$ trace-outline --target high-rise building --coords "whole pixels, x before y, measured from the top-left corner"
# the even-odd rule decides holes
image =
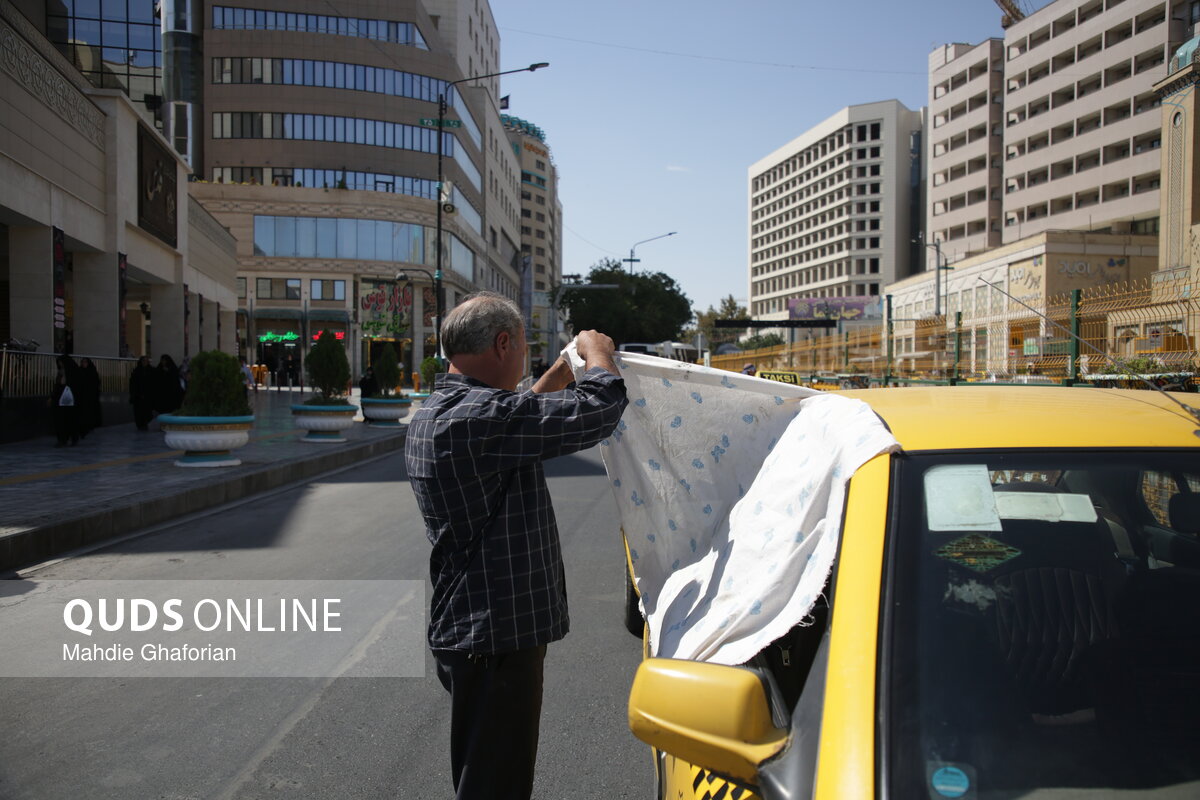
[[[239,331],[259,362],[277,366],[290,356],[299,359],[323,329],[345,340],[355,370],[370,362],[382,341],[397,343],[407,372],[433,353],[436,301],[433,293],[438,219],[442,230],[442,281],[447,311],[466,293],[483,288],[518,297],[516,159],[504,144],[494,80],[468,81],[471,75],[496,71],[499,38],[486,3],[359,0],[338,3],[254,1],[250,5],[211,5],[204,21],[204,132],[197,172],[207,183],[192,185],[194,195],[237,236],[242,320]],[[441,133],[443,188],[439,198],[439,96],[447,101],[446,126]]]
[[[908,274],[914,261],[920,220],[921,148],[922,112],[909,110],[896,100],[847,107],[749,167],[750,286],[749,309],[754,318],[786,319],[791,298],[880,295],[882,286]]]
[[[515,116],[501,115],[512,151],[520,160],[520,243],[522,263],[522,304],[526,313],[532,359],[550,364],[565,344],[565,328],[562,324],[551,293],[562,281],[561,205],[559,200],[557,171],[543,129]]]
[[[991,38],[978,45],[950,44],[937,48],[929,56],[928,130],[926,135],[927,191],[925,234],[928,243],[938,242],[945,259],[953,260],[1000,245],[1002,238],[1004,55],[1003,41]],[[930,248],[923,260],[931,269],[937,252]]]
[[[1191,24],[1200,19],[1200,4],[1186,0],[1058,0],[1010,26],[1005,33],[1005,94],[1003,240],[1008,243],[1048,228],[1140,233],[1156,233],[1159,211],[1160,111],[1153,85],[1166,74],[1166,60],[1190,35]]]

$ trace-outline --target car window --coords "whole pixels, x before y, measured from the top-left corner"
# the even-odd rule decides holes
[[[1184,490],[1195,493],[1200,492],[1200,475],[1193,473],[1175,473],[1158,470],[1148,470],[1143,473],[1140,492],[1143,502],[1160,525],[1170,528],[1169,507],[1170,498]]]
[[[965,797],[986,798],[1129,797],[1169,787],[1188,796],[1200,796],[1200,553],[1175,545],[1170,562],[1153,556],[1155,528],[1139,508],[1147,474],[1184,475],[1196,462],[1196,454],[1165,451],[1008,453],[897,457],[897,499],[889,534],[889,581],[881,659],[887,666],[880,691],[885,779],[889,797]],[[1200,529],[1200,502],[1169,503],[1173,527]],[[1200,492],[1198,484],[1185,480],[1174,492]]]

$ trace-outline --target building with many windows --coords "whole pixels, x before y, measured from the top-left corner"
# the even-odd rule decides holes
[[[530,122],[510,115],[501,115],[512,151],[520,161],[520,243],[522,262],[522,306],[525,311],[532,360],[550,364],[566,342],[566,329],[553,301],[552,292],[562,281],[561,204],[558,197],[558,179],[556,167],[543,130]]]
[[[755,318],[786,319],[791,299],[807,297],[825,298],[880,295],[882,286],[908,274],[915,262],[916,238],[920,222],[921,146],[922,114],[894,100],[847,107],[749,167],[750,266],[749,311]]]
[[[465,82],[464,76],[495,71],[499,38],[487,3],[358,0],[338,4],[258,0],[251,5],[210,5],[204,22],[203,105],[205,128],[193,193],[237,238],[242,311],[239,333],[256,361],[277,367],[289,359],[299,360],[323,329],[345,340],[356,372],[371,361],[381,341],[397,342],[407,373],[433,352],[436,301],[433,294],[438,218],[442,217],[442,273],[446,309],[468,292],[483,288],[518,297],[516,159],[502,141],[495,81]],[[438,136],[439,96],[447,102],[446,125]],[[445,185],[438,197],[439,144]]]
[[[0,38],[5,56],[0,60],[0,344],[11,338],[35,342],[38,353],[73,353],[101,358],[107,392],[122,393],[113,418],[128,407],[120,357],[170,354],[177,362],[203,349],[234,349],[236,265],[233,236],[186,194],[188,166],[156,128],[147,97],[157,90],[148,72],[156,60],[150,0],[115,4],[0,1]]]
[[[978,45],[948,44],[935,49],[929,56],[928,132],[925,137],[927,169],[925,227],[926,241],[939,243],[945,260],[953,260],[1000,245],[1002,238],[1004,55],[1003,40],[989,39]],[[930,270],[938,255],[930,248],[923,261]]]

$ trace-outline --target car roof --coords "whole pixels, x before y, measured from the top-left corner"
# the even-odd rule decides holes
[[[1064,387],[961,385],[869,389],[836,392],[868,403],[887,424],[903,448],[907,451],[1009,448],[1045,448],[1200,447],[1200,436],[1194,433],[1200,424],[1162,393],[1154,391]],[[1200,405],[1195,394],[1170,393],[1184,405]]]

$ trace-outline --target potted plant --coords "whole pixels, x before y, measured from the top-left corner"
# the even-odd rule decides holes
[[[318,390],[319,395],[300,404],[291,405],[296,426],[308,432],[300,441],[327,443],[337,443],[347,441],[341,433],[353,425],[353,419],[358,410],[346,397],[350,374],[349,364],[342,345],[330,330],[324,330],[305,361],[305,369],[311,385]]]
[[[168,447],[183,450],[185,454],[174,463],[182,467],[203,467],[236,466],[242,462],[230,452],[247,444],[254,418],[246,398],[245,383],[238,361],[231,355],[218,351],[208,351],[197,354],[190,362],[187,392],[178,413],[160,415],[158,419]]]
[[[436,374],[442,371],[442,365],[441,360],[433,356],[428,356],[421,361],[420,370],[423,394],[427,395],[433,391]]]
[[[378,427],[399,427],[401,419],[407,414],[412,401],[401,392],[393,393],[400,381],[401,370],[395,348],[389,343],[384,343],[380,356],[372,366],[378,386],[378,392],[371,396],[363,396],[360,401],[365,424]]]

